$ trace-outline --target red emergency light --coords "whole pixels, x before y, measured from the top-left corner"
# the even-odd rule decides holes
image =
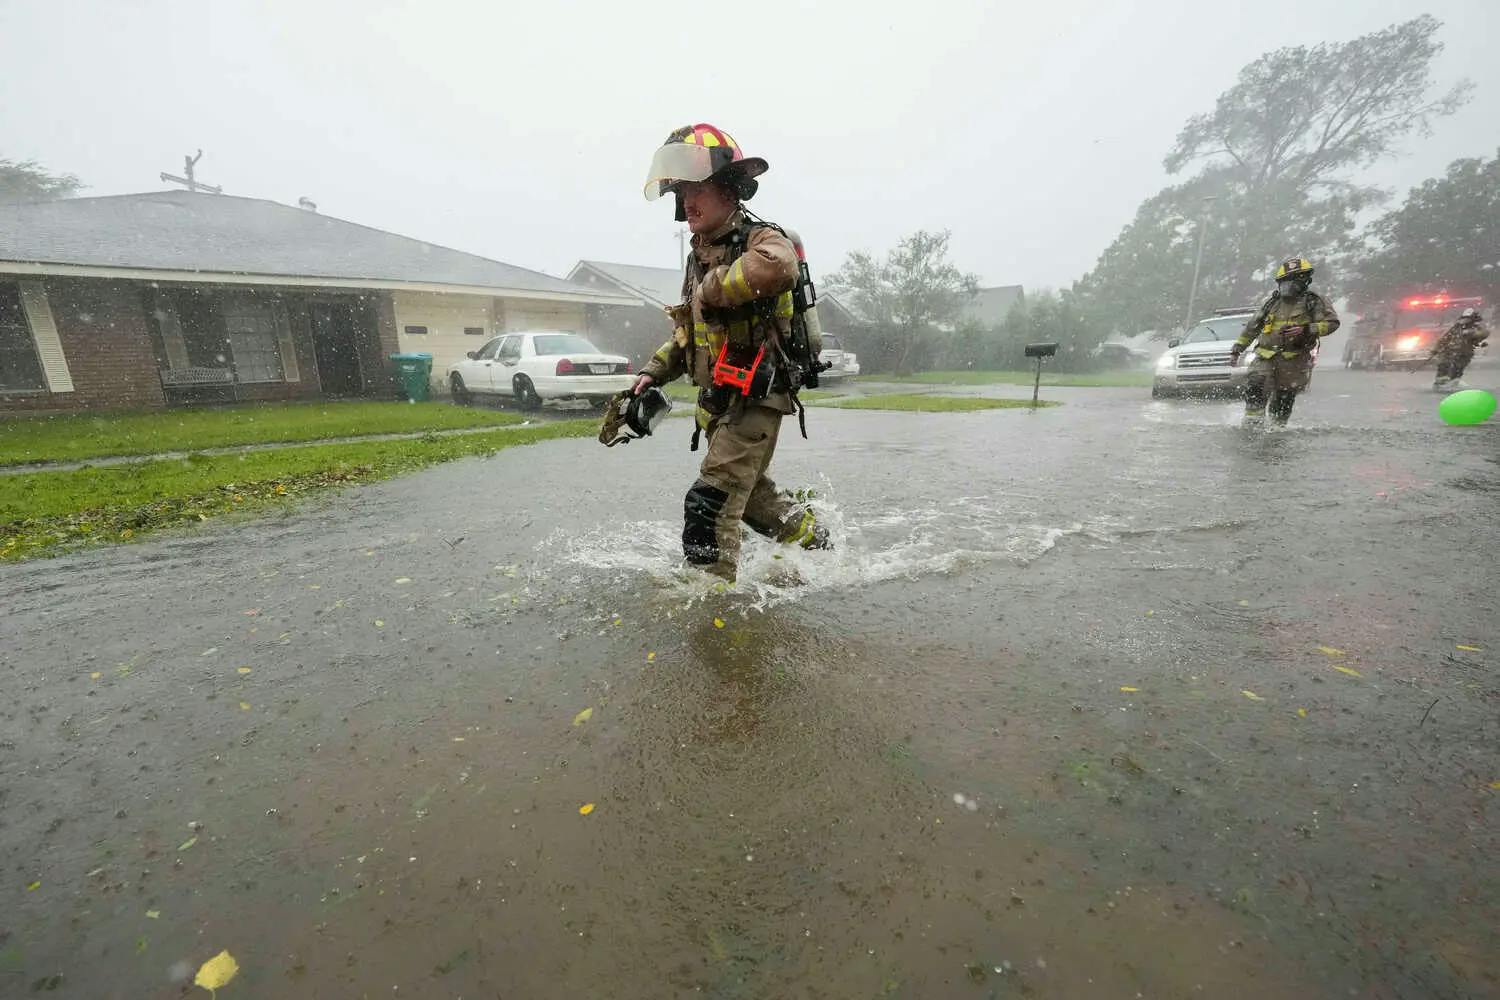
[[[1445,295],[1437,295],[1430,298],[1413,297],[1406,300],[1402,303],[1402,308],[1410,310],[1429,308],[1440,308],[1451,305],[1455,306],[1464,305],[1478,307],[1482,305],[1483,300],[1479,297],[1449,297]]]

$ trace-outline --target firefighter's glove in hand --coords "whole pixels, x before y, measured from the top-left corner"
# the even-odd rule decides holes
[[[1238,365],[1240,356],[1244,349],[1236,344],[1230,348],[1229,356],[1230,360],[1230,366],[1234,367]]]

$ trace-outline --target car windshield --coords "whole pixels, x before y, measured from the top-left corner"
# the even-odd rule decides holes
[[[1245,318],[1237,319],[1218,319],[1207,321],[1196,327],[1184,337],[1183,344],[1190,344],[1220,341],[1232,341],[1238,338],[1244,328]]]
[[[535,353],[539,356],[547,356],[582,353],[593,354],[601,353],[597,347],[588,340],[575,334],[548,334],[534,337]]]

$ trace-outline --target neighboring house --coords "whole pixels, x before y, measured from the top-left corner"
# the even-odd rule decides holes
[[[392,391],[388,355],[397,350],[433,353],[435,382],[441,382],[445,366],[500,331],[542,328],[588,333],[588,307],[635,305],[640,299],[591,289],[529,270],[273,202],[212,194],[169,192],[0,205],[0,411],[151,408],[206,397],[257,400],[386,395]]]
[[[965,319],[977,320],[984,328],[992,328],[1000,324],[1011,310],[1018,305],[1024,304],[1024,294],[1023,285],[982,287],[966,307],[963,313]]]
[[[857,352],[860,348],[860,342],[868,322],[846,303],[843,297],[837,293],[825,292],[818,296],[817,311],[820,327],[824,333],[833,334],[839,337],[844,349]]]
[[[638,300],[634,306],[595,305],[589,306],[589,320],[592,340],[603,350],[626,355],[637,368],[645,363],[659,346],[671,336],[672,325],[664,310],[666,306],[682,302],[683,269],[677,269],[586,260],[580,260],[567,276],[569,281],[592,289],[629,296]]]

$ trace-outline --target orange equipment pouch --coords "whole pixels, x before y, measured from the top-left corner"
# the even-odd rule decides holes
[[[715,362],[712,375],[714,386],[733,388],[741,395],[749,398],[760,399],[767,395],[770,384],[770,366],[765,365],[766,345],[762,344],[748,367],[740,367],[727,359],[729,345],[726,339]]]

